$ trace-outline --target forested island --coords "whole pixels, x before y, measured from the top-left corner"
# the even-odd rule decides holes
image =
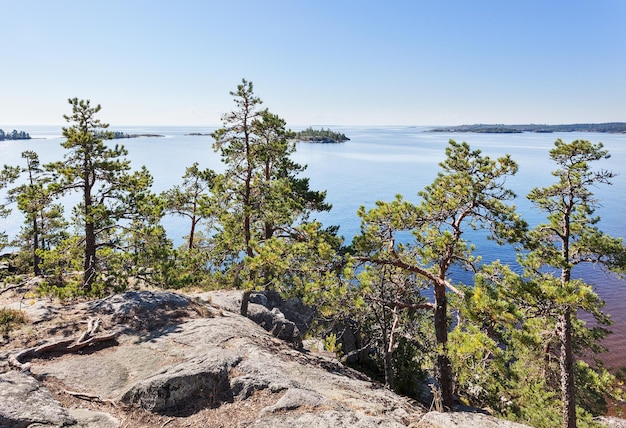
[[[20,131],[14,130],[11,132],[5,133],[4,130],[0,129],[0,141],[9,140],[24,140],[31,139],[30,135],[24,131]]]
[[[302,131],[296,132],[295,136],[295,140],[303,142],[322,143],[341,143],[350,140],[342,133],[338,133],[331,130],[322,128],[317,130],[310,127]]]
[[[144,137],[164,137],[164,135],[148,133],[136,134],[130,134],[120,131],[114,131],[110,133],[111,135],[111,139],[125,139]]]
[[[626,133],[626,122],[611,122],[609,123],[565,124],[559,125],[533,124],[512,125],[498,124],[481,124],[465,125],[436,128],[429,130],[429,132],[455,132],[478,133],[520,133],[527,132],[542,133],[565,132],[585,132],[608,133]]]

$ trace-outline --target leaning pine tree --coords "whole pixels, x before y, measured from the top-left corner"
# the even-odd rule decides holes
[[[377,202],[376,207],[366,211],[363,207],[358,211],[362,221],[361,234],[354,238],[354,247],[357,252],[357,260],[379,267],[387,265],[401,269],[408,275],[414,275],[433,289],[434,298],[432,306],[437,347],[436,366],[436,375],[440,388],[443,410],[453,411],[453,372],[448,347],[448,334],[450,326],[448,320],[448,292],[461,293],[460,289],[454,286],[450,278],[453,265],[476,271],[478,260],[473,254],[474,247],[464,238],[466,231],[480,228],[490,230],[492,238],[499,242],[516,241],[525,229],[525,224],[515,211],[515,207],[505,203],[516,195],[504,186],[506,178],[516,173],[517,165],[508,155],[495,160],[481,154],[480,150],[471,150],[467,143],[457,143],[451,140],[446,150],[446,158],[440,165],[442,169],[432,184],[419,193],[423,201],[418,206],[406,201],[399,195],[393,202]]]

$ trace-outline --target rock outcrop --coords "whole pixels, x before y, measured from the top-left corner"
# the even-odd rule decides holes
[[[11,371],[0,375],[0,426],[26,427],[36,423],[61,426],[76,424],[76,420],[71,417],[66,409],[64,409],[58,401],[54,400],[49,390],[40,386],[37,380],[23,373]]]
[[[70,409],[63,407],[59,401],[55,399],[50,391],[41,385],[39,381],[27,374],[15,371],[11,371],[0,374],[0,427],[15,428],[39,427],[37,428],[54,427],[110,428],[120,427],[119,421],[107,413],[78,408]]]
[[[299,323],[306,320],[291,321],[284,314],[290,310],[284,307],[276,311],[263,328],[251,320],[237,315],[237,293],[220,292],[189,296],[174,293],[142,291],[113,296],[97,301],[64,306],[48,304],[45,312],[38,303],[32,305],[30,333],[34,338],[61,333],[66,336],[79,334],[87,317],[99,317],[104,331],[119,331],[114,341],[100,342],[77,353],[43,355],[30,361],[30,374],[8,369],[8,357],[19,351],[5,345],[0,356],[0,427],[109,427],[122,426],[145,427],[159,426],[176,427],[396,427],[494,426],[517,427],[486,415],[461,413],[452,415],[429,413],[418,403],[397,395],[325,354],[316,354],[298,349]],[[260,313],[273,312],[258,295],[250,306]],[[26,337],[10,343],[34,346]],[[280,331],[287,331],[286,341],[278,338]],[[288,332],[289,322],[295,330]]]

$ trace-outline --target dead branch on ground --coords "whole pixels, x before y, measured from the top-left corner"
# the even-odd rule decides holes
[[[95,343],[113,340],[117,336],[117,332],[110,333],[98,336],[96,334],[100,327],[101,322],[100,318],[89,317],[87,329],[78,338],[62,339],[25,349],[9,357],[9,364],[14,367],[26,372],[30,371],[30,364],[28,360],[39,357],[44,354],[52,352],[61,353],[75,353],[82,349]]]
[[[92,394],[74,391],[68,390],[63,390],[63,393],[70,395],[79,399],[93,402],[102,403],[107,403],[112,405],[117,408],[118,404],[113,400],[109,399],[105,399],[99,396]]]

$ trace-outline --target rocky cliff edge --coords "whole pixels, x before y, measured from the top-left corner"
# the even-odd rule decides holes
[[[484,414],[459,412],[452,414],[430,412],[418,403],[395,394],[356,371],[348,368],[328,354],[302,351],[298,337],[298,320],[291,321],[279,310],[271,311],[260,304],[251,304],[251,314],[264,327],[228,309],[236,309],[241,292],[216,292],[191,295],[154,291],[137,291],[109,297],[101,300],[65,305],[47,300],[17,301],[10,305],[26,312],[30,322],[14,334],[0,350],[0,427],[99,427],[352,427],[523,427]]]

